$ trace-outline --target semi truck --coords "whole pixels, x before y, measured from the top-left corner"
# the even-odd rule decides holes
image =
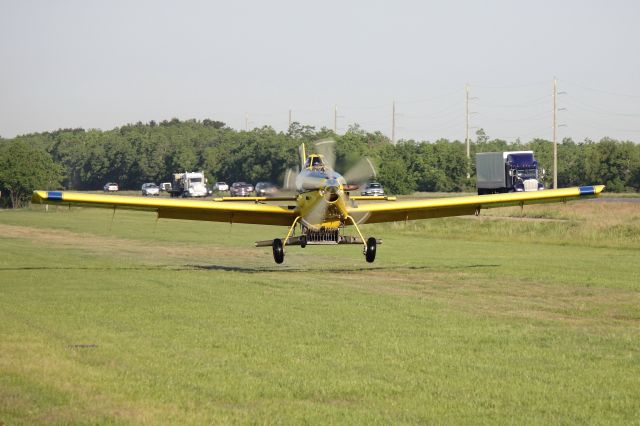
[[[544,168],[539,175],[537,160],[536,162],[533,151],[509,151],[505,152],[488,152],[476,154],[476,167],[477,187],[478,195],[512,192],[533,191],[544,190],[544,185],[541,181],[544,175]]]
[[[172,177],[171,187],[168,191],[172,197],[204,197],[208,195],[207,180],[203,171],[198,172],[194,172],[174,173]]]

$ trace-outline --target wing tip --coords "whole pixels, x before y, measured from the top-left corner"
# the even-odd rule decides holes
[[[593,185],[591,186],[582,186],[578,187],[580,197],[581,196],[594,197],[598,197],[605,187],[605,185]]]
[[[37,204],[42,204],[43,201],[46,197],[46,191],[36,190],[34,191],[33,192],[31,202]]]
[[[52,191],[34,190],[32,196],[32,203],[39,204],[44,204],[48,201],[62,201],[63,192],[59,191]]]

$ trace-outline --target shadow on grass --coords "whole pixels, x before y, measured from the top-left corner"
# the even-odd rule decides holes
[[[284,273],[327,272],[352,272],[405,270],[409,271],[414,270],[458,269],[499,267],[499,264],[477,264],[457,266],[443,266],[436,268],[432,266],[401,266],[397,265],[385,266],[363,266],[359,267],[349,266],[344,267],[339,265],[334,269],[327,270],[326,265],[320,265],[317,267],[293,268],[284,267],[249,267],[222,265],[213,265],[208,265],[159,266],[112,267],[102,267],[98,266],[92,267],[73,266],[63,267],[31,266],[0,268],[0,272],[5,271],[83,271],[87,270],[94,271],[155,271],[159,270],[168,271],[195,271],[199,270],[210,271],[218,271],[237,272],[249,274],[266,273],[271,273],[275,272]]]
[[[354,272],[377,271],[404,270],[421,270],[444,269],[486,268],[491,267],[497,267],[502,266],[497,264],[475,264],[463,266],[435,268],[431,266],[400,266],[396,265],[386,266],[349,266],[343,267],[337,264],[335,269],[327,269],[325,265],[320,265],[316,267],[295,268],[281,267],[248,267],[234,266],[212,265],[188,265],[192,270],[196,269],[203,270],[217,270],[238,272],[247,273],[258,273],[281,272],[286,273],[325,272]]]

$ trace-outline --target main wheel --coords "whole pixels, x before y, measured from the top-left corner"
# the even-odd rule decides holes
[[[373,263],[375,259],[376,255],[376,251],[377,243],[376,239],[374,237],[370,237],[367,241],[365,255],[366,261],[369,263]]]
[[[274,239],[272,245],[274,259],[277,264],[279,264],[283,263],[284,257],[284,252],[283,247],[282,240],[278,239]]]
[[[307,244],[307,239],[306,235],[301,235],[300,240],[300,244],[301,248],[305,248]]]

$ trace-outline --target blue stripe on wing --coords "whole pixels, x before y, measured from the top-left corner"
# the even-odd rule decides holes
[[[595,193],[595,191],[594,186],[582,186],[580,187],[579,188],[580,192],[580,196],[590,195],[594,195]]]
[[[62,201],[62,192],[58,191],[48,191],[47,194],[47,198],[48,200],[57,201]]]

